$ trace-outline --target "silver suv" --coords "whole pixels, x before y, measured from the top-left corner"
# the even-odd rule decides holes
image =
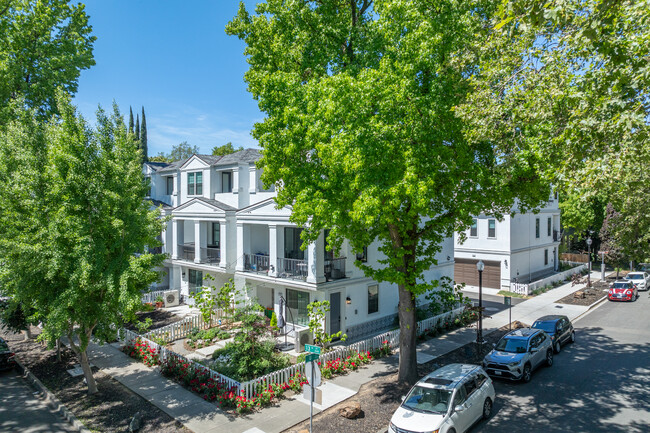
[[[499,377],[515,380],[530,381],[532,372],[538,367],[544,364],[550,367],[553,363],[553,353],[552,340],[545,331],[538,329],[524,328],[512,331],[502,337],[491,352],[486,355],[483,361],[483,367],[490,376]]]

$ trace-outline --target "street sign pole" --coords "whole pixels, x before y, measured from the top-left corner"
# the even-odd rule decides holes
[[[313,433],[312,427],[313,413],[314,391],[314,372],[315,368],[314,365],[314,361],[311,361],[311,366],[312,366],[311,370],[310,391],[311,396],[310,401],[310,433]]]
[[[511,330],[512,321],[511,317],[512,299],[511,297],[507,296],[505,296],[504,299],[504,304],[508,305],[509,311],[509,330]]]

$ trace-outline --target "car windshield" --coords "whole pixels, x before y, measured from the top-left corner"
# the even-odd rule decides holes
[[[614,283],[613,288],[618,289],[625,289],[630,288],[630,284],[629,283],[621,282],[617,282],[619,283]]]
[[[505,352],[518,353],[525,353],[527,346],[527,341],[522,339],[508,338],[503,338],[496,344],[496,350]]]
[[[643,279],[643,278],[642,274],[628,274],[627,277],[627,279],[635,280],[639,280]]]
[[[548,333],[554,333],[555,331],[555,322],[544,321],[544,322],[540,321],[536,321],[532,326],[532,327],[537,329],[541,329],[547,332]]]
[[[451,399],[452,391],[444,389],[424,387],[416,385],[411,390],[405,399],[402,405],[405,408],[419,412],[432,413],[446,413]]]

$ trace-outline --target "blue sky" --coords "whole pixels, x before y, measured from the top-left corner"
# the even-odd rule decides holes
[[[243,52],[245,44],[237,38],[226,36],[224,29],[226,24],[237,12],[239,0],[187,0],[182,2],[154,0],[84,0],[96,40],[94,47],[95,66],[81,73],[75,103],[85,118],[93,122],[98,104],[109,110],[114,99],[128,122],[129,106],[133,107],[134,115],[144,106],[147,119],[149,156],[170,151],[172,146],[183,141],[199,146],[201,153],[210,153],[213,146],[232,142],[234,146],[257,147],[257,143],[250,134],[253,124],[264,117],[247,90],[242,76],[248,68]],[[256,0],[246,0],[247,7],[255,6]]]

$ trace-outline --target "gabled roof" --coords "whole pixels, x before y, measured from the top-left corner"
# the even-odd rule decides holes
[[[162,201],[155,199],[146,199],[155,207],[161,207],[164,209],[172,209],[172,206]]]
[[[231,206],[216,200],[203,198],[204,197],[196,197],[192,199],[173,209],[173,213],[181,212],[187,210],[191,207],[197,203],[201,203],[206,205],[210,208],[214,210],[229,211],[236,211],[237,209]]]
[[[151,164],[165,164],[165,166],[157,169],[157,171],[164,172],[173,171],[185,165],[191,158],[195,156],[209,166],[222,166],[241,163],[248,164],[258,161],[261,157],[261,153],[259,149],[245,149],[225,156],[219,156],[203,154],[196,154],[184,159],[168,163],[148,163]]]

